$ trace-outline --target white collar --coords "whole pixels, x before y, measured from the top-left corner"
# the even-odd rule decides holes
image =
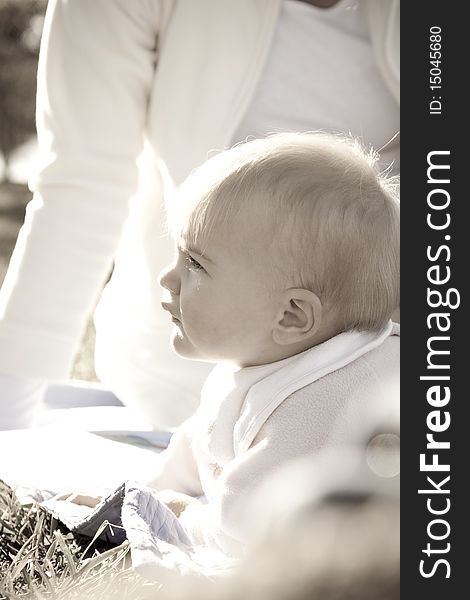
[[[220,364],[215,367],[206,380],[201,396],[200,416],[203,433],[210,453],[223,463],[248,450],[262,426],[278,406],[291,394],[322,377],[345,366],[381,344],[392,332],[391,320],[380,332],[361,332],[353,331],[340,334],[304,352],[280,361],[254,367],[239,369]]]
[[[286,363],[280,360],[280,367],[270,374],[252,385],[246,394],[239,418],[235,425],[233,442],[236,457],[249,448],[262,426],[277,407],[289,396],[298,390],[326,375],[347,365],[366,353],[379,346],[392,333],[392,323],[390,320],[380,332],[363,332],[353,331],[342,333],[294,357]]]

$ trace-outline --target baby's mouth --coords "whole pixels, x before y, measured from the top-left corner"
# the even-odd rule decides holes
[[[161,302],[161,304],[162,308],[170,314],[171,318],[171,320],[174,324],[181,325],[181,320],[177,317],[175,315],[170,305],[164,302]]]

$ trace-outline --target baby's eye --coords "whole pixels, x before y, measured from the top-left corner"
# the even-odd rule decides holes
[[[188,254],[185,256],[189,266],[188,268],[191,270],[196,271],[203,271],[204,269],[202,265],[190,255]]]

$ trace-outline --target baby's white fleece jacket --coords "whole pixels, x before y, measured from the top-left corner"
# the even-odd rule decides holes
[[[317,452],[328,447],[357,442],[357,423],[364,419],[383,398],[392,403],[399,375],[399,326],[390,324],[379,333],[348,332],[341,334],[303,353],[275,363],[236,370],[227,366],[217,365],[204,384],[199,409],[175,431],[169,446],[160,456],[156,476],[150,485],[157,490],[172,489],[195,497],[204,496],[207,501],[191,505],[182,513],[180,520],[195,544],[218,548],[228,555],[237,556],[250,538],[249,497],[260,482],[286,461]]]

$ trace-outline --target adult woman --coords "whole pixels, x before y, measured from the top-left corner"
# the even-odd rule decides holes
[[[350,131],[377,147],[385,145],[398,128],[398,0],[309,0],[252,0],[243,3],[226,0],[142,0],[132,3],[122,0],[56,0],[49,3],[42,44],[38,80],[38,133],[42,165],[32,185],[34,192],[0,297],[0,415],[9,413],[6,427],[27,423],[46,379],[65,379],[86,321],[117,253],[113,276],[100,303],[97,318],[97,373],[123,401],[143,410],[156,427],[175,425],[194,409],[199,385],[208,371],[197,364],[181,367],[168,349],[168,328],[159,311],[156,275],[171,251],[171,243],[162,236],[163,190],[181,182],[190,170],[205,160],[208,151],[277,129]],[[135,162],[142,149],[144,131],[153,150],[149,172],[160,172],[157,182],[133,200],[122,241],[120,233],[129,213],[129,199],[137,192],[138,174]]]

